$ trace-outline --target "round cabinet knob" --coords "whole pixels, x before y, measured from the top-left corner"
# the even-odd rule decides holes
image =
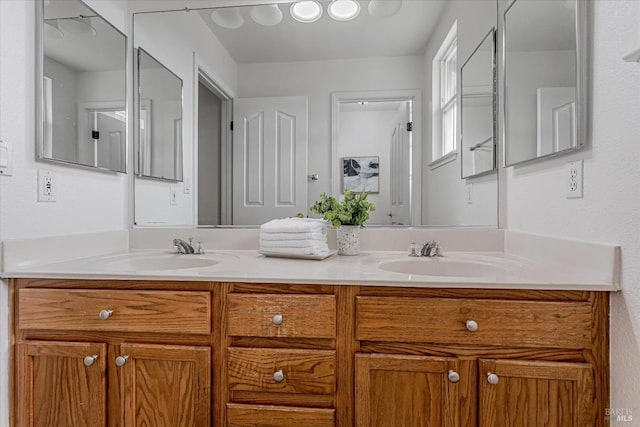
[[[272,317],[272,323],[277,326],[282,324],[283,320],[283,316],[281,314],[277,314]]]
[[[106,320],[111,317],[112,313],[113,315],[113,310],[101,310],[99,314],[99,318],[102,320]]]
[[[118,356],[115,360],[115,362],[116,366],[120,367],[124,366],[129,357],[128,355],[123,355],[125,356]]]
[[[465,323],[466,327],[469,332],[474,332],[478,330],[478,324],[476,321],[472,320],[467,320]]]
[[[488,372],[487,375],[487,382],[488,380],[489,384],[494,385],[498,384],[499,380],[499,376],[491,372]]]
[[[284,379],[284,374],[282,370],[277,370],[273,375],[273,379],[278,383],[282,382]]]
[[[460,375],[456,371],[450,370],[448,372],[448,378],[450,382],[455,383],[456,383],[460,381]]]
[[[93,365],[95,361],[98,357],[98,355],[94,355],[90,356],[85,356],[83,362],[85,366],[89,367]]]

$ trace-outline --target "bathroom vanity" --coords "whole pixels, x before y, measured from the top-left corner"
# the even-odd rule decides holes
[[[120,253],[10,270],[14,326],[13,426],[60,426],[311,426],[605,426],[609,395],[609,294],[616,286],[599,279],[594,271],[586,272],[593,278],[574,283],[550,266],[498,253],[451,253],[441,260],[415,259],[415,263],[446,262],[483,263],[486,268],[500,267],[502,272],[478,277],[408,275],[383,269],[406,258],[402,252],[369,251],[357,257],[333,257],[323,261],[268,259],[250,250],[211,251],[198,257],[220,262],[204,267],[177,269],[167,251],[130,249]],[[173,267],[163,272],[127,271],[133,265],[149,265],[154,256]],[[614,261],[620,248],[611,247],[593,255],[611,254]],[[115,261],[127,258],[130,262],[118,272]]]

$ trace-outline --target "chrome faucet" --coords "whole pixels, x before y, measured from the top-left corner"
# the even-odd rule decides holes
[[[429,257],[443,257],[440,244],[433,240],[431,240],[424,244],[420,252],[420,256]]]
[[[196,252],[191,244],[193,238],[189,238],[189,242],[188,243],[182,239],[176,238],[173,241],[173,245],[177,247],[178,253],[183,254],[193,254]]]

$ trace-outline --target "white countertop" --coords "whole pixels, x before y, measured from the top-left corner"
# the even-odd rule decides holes
[[[412,258],[399,251],[365,251],[357,256],[332,256],[323,260],[287,259],[266,257],[253,250],[213,250],[201,255],[180,255],[164,250],[129,249],[101,255],[41,265],[32,265],[3,272],[5,278],[50,278],[128,280],[226,281],[237,282],[358,285],[408,287],[557,290],[612,291],[617,289],[614,283],[594,279],[594,275],[587,269],[565,269],[519,257],[506,255],[501,252],[451,252],[440,258]],[[384,270],[385,266],[397,261],[413,263],[459,263],[480,266],[487,271],[479,276],[450,275],[422,275],[401,273]],[[190,268],[172,268],[172,261],[179,258],[176,262],[197,265]],[[209,262],[219,262],[214,265],[198,266]]]

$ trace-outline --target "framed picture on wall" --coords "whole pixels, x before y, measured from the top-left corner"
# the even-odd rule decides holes
[[[348,190],[356,192],[366,191],[372,193],[379,193],[379,156],[367,156],[365,157],[346,157],[342,158],[343,168],[342,191]]]

